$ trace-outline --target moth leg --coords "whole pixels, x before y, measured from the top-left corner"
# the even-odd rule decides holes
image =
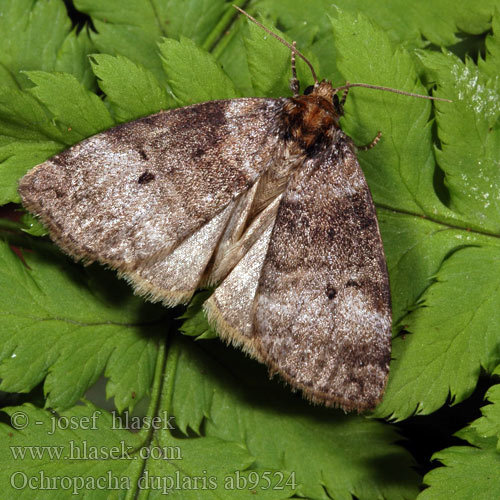
[[[365,151],[371,149],[378,143],[380,139],[382,134],[381,131],[378,131],[376,136],[375,137],[369,144],[362,146],[356,146],[357,149],[361,151]]]
[[[290,88],[293,93],[294,97],[298,96],[300,91],[300,83],[298,79],[297,80],[296,67],[296,56],[294,51],[291,51],[291,60],[292,78],[290,82]],[[293,40],[292,44],[295,49],[297,43]]]

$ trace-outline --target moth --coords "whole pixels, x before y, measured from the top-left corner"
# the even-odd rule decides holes
[[[388,275],[377,219],[370,191],[356,157],[356,147],[339,125],[347,90],[358,83],[335,88],[328,82],[318,80],[309,61],[293,46],[277,37],[290,48],[292,56],[292,98],[244,98],[214,101],[166,111],[117,126],[89,138],[33,168],[20,180],[19,191],[24,206],[39,217],[56,243],[70,256],[87,264],[97,261],[118,271],[142,296],[169,306],[188,302],[198,287],[220,285],[203,306],[211,323],[225,341],[235,344],[313,402],[360,412],[374,408],[382,398],[389,370],[391,335],[391,304]],[[295,69],[295,55],[306,60],[316,83],[299,96]]]

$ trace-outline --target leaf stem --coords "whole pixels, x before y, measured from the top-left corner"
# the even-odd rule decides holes
[[[25,227],[22,223],[14,221],[8,219],[0,218],[0,229],[12,231],[18,231],[24,229],[25,229]]]
[[[153,383],[151,391],[151,398],[145,418],[151,421],[154,416],[157,415],[161,397],[164,378],[166,355],[166,339],[160,339],[158,343],[158,353],[155,367]],[[127,492],[125,500],[133,500],[137,495],[137,491],[139,480],[144,472],[146,460],[136,460],[130,471],[131,485],[135,485]],[[146,447],[150,445],[153,438],[154,426],[148,426],[150,428],[140,431],[143,435],[144,439],[142,447]]]
[[[450,220],[439,220],[426,212],[422,213],[411,212],[411,211],[398,208],[394,208],[381,203],[375,202],[376,209],[381,209],[390,212],[424,219],[435,224],[441,225],[446,228],[454,230],[465,231],[468,233],[475,234],[487,237],[492,237],[498,239],[500,238],[500,234],[497,234],[491,231],[484,230],[475,224],[467,224],[467,221],[459,219],[454,223]]]
[[[205,40],[202,46],[202,48],[208,51],[212,51],[218,42],[223,36],[228,27],[231,23],[234,17],[236,17],[237,13],[232,6],[228,6],[226,11],[217,24]],[[247,0],[237,0],[232,2],[240,6],[244,4]]]

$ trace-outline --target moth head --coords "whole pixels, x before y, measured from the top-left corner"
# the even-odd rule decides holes
[[[283,128],[286,132],[285,135],[291,139],[307,152],[315,151],[329,145],[333,139],[335,132],[339,127],[339,118],[343,114],[342,102],[338,99],[330,82],[321,81],[306,89],[304,94],[285,99],[282,116],[283,120]]]
[[[336,89],[334,89],[330,82],[326,80],[322,80],[322,81],[309,86],[304,90],[304,95],[310,95],[319,96],[325,99],[332,104],[334,109],[334,113],[337,118],[343,116],[344,112],[343,105],[344,99],[339,99]]]

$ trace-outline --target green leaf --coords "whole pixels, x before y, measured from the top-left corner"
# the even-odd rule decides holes
[[[206,417],[205,434],[227,440],[231,439],[245,444],[250,454],[256,458],[255,466],[264,469],[294,471],[298,484],[298,495],[310,498],[351,498],[352,494],[359,498],[412,498],[416,492],[414,487],[416,476],[411,470],[411,460],[393,443],[398,437],[391,427],[380,422],[312,406],[295,398],[279,384],[267,382],[264,369],[239,354],[231,352],[218,344],[206,343],[193,344],[183,339],[171,346],[167,361],[168,372],[167,379],[175,386],[167,412],[176,416],[176,424],[185,433],[188,427],[199,433],[202,420]],[[389,474],[395,481],[387,481]]]
[[[58,152],[64,147],[64,137],[60,130],[55,127],[43,106],[30,93],[8,88],[0,88],[0,205],[13,201],[18,201],[17,186],[18,179],[30,168]]]
[[[225,73],[230,76],[231,80],[234,84],[235,88],[239,91],[239,95],[246,96],[255,96],[255,92],[252,85],[251,76],[248,66],[247,55],[245,47],[245,40],[249,35],[249,24],[244,16],[238,16],[226,31],[224,36],[216,46],[212,52],[223,68]]]
[[[67,140],[71,144],[113,126],[114,122],[105,106],[96,94],[84,88],[71,74],[54,74],[31,71],[26,73],[31,81],[37,85],[29,91],[48,108],[57,122],[68,131]],[[66,119],[72,117],[70,121]]]
[[[431,105],[429,101],[369,89],[355,88],[350,91],[346,106],[345,129],[353,138],[356,144],[365,144],[370,142],[380,129],[383,137],[375,149],[359,155],[376,203],[398,210],[419,214],[441,212],[452,217],[436,196],[433,184],[435,165],[431,147],[432,143],[430,120]],[[422,94],[426,91],[417,79],[417,72],[409,54],[402,49],[394,50],[387,35],[363,17],[340,13],[333,23],[338,59],[336,64],[347,82],[365,82]]]
[[[189,0],[180,4],[174,0],[109,0],[105,2],[98,0],[75,0],[75,7],[90,16],[97,32],[91,38],[100,52],[124,56],[150,70],[160,82],[165,83],[164,75],[157,48],[162,36],[179,39],[183,36],[187,36],[201,45],[215,27],[225,8],[225,0]]]
[[[19,86],[23,88],[31,86],[23,71],[29,70],[60,71],[71,72],[89,87],[93,84],[93,80],[88,63],[83,56],[91,51],[91,46],[87,35],[84,31],[77,36],[75,32],[71,30],[71,22],[67,15],[63,0],[58,0],[34,2],[33,0],[4,0],[0,6],[0,65],[5,71],[0,73],[0,86],[6,85],[12,88]]]
[[[189,0],[185,1],[180,4],[174,0],[152,2],[154,3],[157,14],[157,18],[164,21],[163,28],[165,36],[170,38],[179,39],[184,36],[193,40],[197,45],[202,46],[208,37],[210,37],[215,26],[219,21],[221,17],[228,8],[234,13],[231,6],[224,0]],[[199,16],[202,11],[203,15]]]
[[[383,28],[393,42],[402,43],[408,47],[422,47],[424,43],[423,37],[436,45],[451,45],[459,40],[456,33],[460,31],[477,34],[488,31],[491,16],[496,6],[494,0],[481,0],[472,4],[462,4],[457,9],[455,3],[448,0],[439,0],[432,2],[409,3],[404,0],[393,0],[389,2],[366,2],[362,0],[338,0],[334,5],[328,0],[311,0],[307,2],[297,2],[291,3],[286,0],[261,0],[256,3],[255,9],[278,17],[288,30],[305,20],[320,28],[321,38],[328,22],[328,14],[333,15],[333,9],[337,8],[355,15],[360,12]],[[377,50],[376,44],[373,43],[372,49]]]
[[[464,65],[455,55],[426,52],[419,55],[422,61],[440,83],[441,91],[439,95],[445,95],[454,101],[452,106],[444,106],[445,103],[436,103],[439,120],[437,124],[441,148],[435,152],[439,165],[446,175],[445,182],[450,198],[449,206],[471,227],[496,234],[500,231],[500,185],[495,181],[498,177],[498,151],[500,147],[500,128],[497,123],[500,113],[500,89],[498,81],[489,81],[469,59]],[[462,142],[456,140],[457,135],[463,138]]]
[[[28,212],[26,212],[21,216],[21,221],[24,227],[24,231],[33,236],[44,236],[48,234],[47,230],[40,222],[36,217]]]
[[[210,54],[199,48],[189,39],[182,37],[180,41],[165,39],[159,46],[165,71],[168,76],[168,83],[181,106],[211,100],[237,97],[236,91],[230,80]],[[192,68],[196,68],[196,72],[192,73]]]
[[[54,141],[46,140],[34,143],[30,141],[18,141],[4,145],[0,145],[0,169],[5,172],[0,176],[0,205],[12,202],[18,202],[19,198],[17,191],[17,182],[30,168],[42,162],[49,157],[57,153],[62,149],[60,144]]]
[[[78,33],[74,29],[67,37],[59,50],[58,55],[54,69],[57,72],[69,73],[76,77],[80,83],[90,90],[96,90],[96,80],[91,68],[88,56],[96,51],[90,39],[86,30],[83,30]]]
[[[0,449],[0,482],[10,498],[17,497],[22,491],[42,491],[47,488],[47,481],[51,481],[50,498],[68,498],[69,494],[88,499],[102,498],[108,500],[111,491],[115,498],[125,498],[126,493],[149,492],[148,498],[163,498],[168,494],[184,498],[200,498],[200,491],[207,499],[248,497],[249,491],[229,491],[222,497],[217,490],[224,490],[225,479],[248,468],[254,460],[240,444],[209,437],[190,440],[175,438],[168,429],[172,426],[167,417],[163,421],[140,419],[147,424],[141,433],[133,433],[123,427],[125,419],[102,410],[88,403],[57,414],[27,405],[16,407],[4,408],[15,430],[3,423],[0,424],[0,431],[3,441],[10,444]],[[264,499],[284,498],[283,491],[270,489],[259,492]],[[155,430],[155,439],[147,432],[147,425]]]
[[[156,78],[152,72],[122,56],[115,57],[103,54],[93,55],[93,71],[99,79],[99,83],[109,102],[115,117],[118,122],[128,121],[151,114],[161,109],[167,109],[174,106],[165,89]]]
[[[455,252],[443,263],[433,283],[422,296],[419,307],[405,318],[406,329],[411,333],[395,340],[393,346],[393,356],[396,361],[392,363],[389,385],[383,402],[377,409],[378,415],[387,415],[391,412],[399,418],[416,413],[429,413],[439,408],[446,400],[449,393],[453,402],[461,401],[471,394],[474,389],[482,367],[491,371],[498,362],[496,322],[500,320],[500,303],[499,284],[489,276],[500,273],[500,253],[498,247],[466,247]]]
[[[19,200],[17,193],[17,181],[30,168],[44,161],[49,157],[80,140],[112,126],[114,121],[106,107],[97,95],[88,90],[73,76],[67,73],[54,74],[38,71],[31,71],[26,73],[35,86],[24,92],[12,89],[0,88],[0,166],[2,173],[0,177],[0,204]]]
[[[250,36],[245,41],[249,69],[256,96],[281,97],[290,93],[290,81],[291,75],[290,50],[254,24],[249,22]],[[304,88],[314,83],[310,70],[301,58],[296,59],[298,77]],[[279,36],[284,36],[274,27],[269,28]],[[292,40],[287,40],[290,44]]]
[[[465,446],[455,446],[441,451],[433,455],[433,460],[439,460],[444,466],[433,470],[424,477],[424,484],[430,486],[418,496],[418,500],[446,500],[450,498],[461,500],[470,498],[486,500],[500,496],[500,462],[498,453],[494,445],[494,441],[481,439],[474,435],[470,430],[460,436],[466,437],[477,447]]]
[[[434,275],[439,269],[442,262],[453,250],[462,245],[486,245],[490,242],[487,237],[458,228],[449,227],[445,229],[442,224],[415,215],[403,214],[384,208],[378,208],[377,213],[383,239],[390,278],[393,307],[393,321],[395,325],[400,324],[405,326],[405,317],[419,302],[421,295],[434,281]]]
[[[2,408],[10,418],[13,428],[4,423],[0,423],[0,431],[3,443],[9,444],[0,448],[0,483],[6,496],[10,498],[42,498],[38,493],[43,490],[43,478],[54,481],[50,493],[51,497],[58,499],[68,498],[68,495],[81,493],[81,498],[107,499],[110,487],[115,484],[115,489],[124,493],[136,468],[135,451],[141,444],[141,436],[130,431],[113,428],[113,422],[110,414],[88,404],[84,406],[79,406],[58,414],[28,405]],[[97,487],[97,477],[104,486]],[[26,486],[29,480],[32,488]]]
[[[155,13],[155,6],[152,2],[129,0],[111,0],[104,2],[97,0],[75,0],[74,4],[77,9],[90,16],[96,32],[91,34],[92,41],[100,52],[115,55],[122,55],[152,71],[156,78],[161,79],[163,75],[160,58],[158,56],[157,43],[164,34],[165,19],[158,19]]]
[[[183,339],[173,339],[166,361],[167,370],[161,387],[154,384],[150,409],[145,417],[111,415],[93,405],[79,406],[53,414],[26,405],[7,409],[14,430],[2,423],[0,428],[9,444],[0,451],[0,483],[17,471],[17,478],[36,476],[41,468],[49,478],[55,475],[99,478],[109,469],[115,477],[128,477],[129,490],[152,488],[152,494],[159,495],[163,485],[155,485],[153,477],[171,478],[182,486],[168,488],[185,498],[196,498],[197,487],[191,484],[195,477],[211,477],[215,488],[207,488],[206,498],[244,498],[256,491],[264,498],[288,499],[294,491],[312,498],[327,498],[324,489],[338,498],[349,498],[354,493],[359,498],[412,498],[416,494],[415,475],[410,469],[411,461],[401,449],[390,443],[398,437],[388,425],[358,417],[349,417],[309,406],[304,402],[298,402],[275,385],[272,396],[262,397],[262,387],[269,384],[262,369],[256,371],[253,363],[239,361],[240,371],[235,381],[228,371],[241,354],[217,348],[207,356],[199,343],[194,345]],[[208,416],[206,429],[202,437],[190,438],[175,436],[184,426],[178,422],[189,417],[204,406]],[[163,370],[161,349],[156,364],[155,381]],[[103,455],[116,452],[116,447],[124,452],[114,456],[112,467]],[[11,455],[25,452],[29,458],[19,464]],[[125,426],[135,427],[141,421],[143,428],[139,433],[130,433]],[[83,453],[94,453],[84,466],[80,465]],[[204,393],[213,395],[212,406],[207,406],[208,400],[199,397]],[[198,365],[198,371],[191,373],[194,364]],[[281,402],[280,409],[275,404],[276,397]],[[65,459],[73,450],[73,460]],[[57,460],[53,453],[61,453]]]
[[[482,417],[471,423],[470,427],[476,431],[481,437],[486,438],[495,437],[497,440],[497,450],[500,451],[500,385],[497,384],[491,387],[486,393],[485,398],[491,404],[481,407]],[[500,366],[498,366],[493,373],[495,375],[500,375]]]
[[[497,70],[500,65],[500,9],[497,9],[494,14],[492,21],[492,33],[487,36],[485,44],[486,46],[486,56],[485,60],[479,58],[478,64],[481,70],[488,74],[491,78],[495,78],[499,75]]]
[[[0,295],[0,319],[2,326],[0,333],[2,347],[0,368],[1,390],[12,392],[27,392],[45,379],[44,387],[48,406],[55,408],[66,408],[74,404],[104,371],[109,380],[107,395],[114,398],[118,410],[133,406],[149,392],[157,346],[156,336],[166,331],[160,320],[164,310],[143,303],[140,299],[131,297],[125,285],[114,285],[96,296],[96,287],[89,288],[86,276],[76,267],[52,252],[25,252],[24,257],[26,265],[10,250],[7,244],[0,243],[0,290],[10,290]],[[101,281],[103,272],[99,271]]]
[[[185,312],[178,318],[184,320],[179,329],[183,334],[191,336],[196,336],[197,340],[216,338],[217,334],[213,328],[209,324],[207,318],[202,309],[202,305],[209,297],[212,294],[213,290],[206,290],[200,292],[195,295],[187,307]]]

